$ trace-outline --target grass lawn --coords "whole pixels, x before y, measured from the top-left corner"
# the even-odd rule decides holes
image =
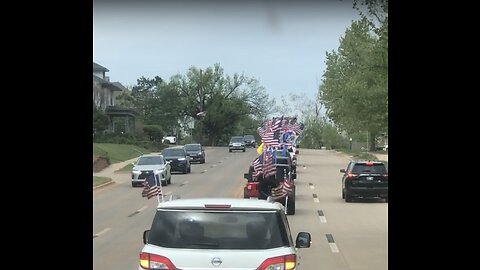
[[[150,153],[150,151],[144,148],[139,147],[134,145],[122,144],[97,143],[96,143],[93,143],[93,154],[100,156],[108,156],[110,160],[110,163],[115,163],[120,162],[137,157],[145,153]]]
[[[107,177],[93,176],[93,185],[94,187],[108,182],[112,180],[112,179]]]
[[[132,168],[133,170],[133,166],[132,164],[128,164],[122,168],[116,171],[121,172],[131,172]]]

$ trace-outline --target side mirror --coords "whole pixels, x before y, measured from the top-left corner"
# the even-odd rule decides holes
[[[340,169],[341,174],[342,173],[345,173],[347,171],[344,169]]]
[[[143,233],[143,242],[144,244],[148,244],[148,239],[150,230],[145,230]]]
[[[295,247],[298,248],[309,248],[311,244],[311,234],[307,232],[299,232],[296,238],[296,242]]]

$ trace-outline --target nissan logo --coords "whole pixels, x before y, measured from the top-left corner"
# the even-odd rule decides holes
[[[218,257],[214,257],[211,261],[211,264],[214,266],[220,266],[222,264],[222,260]]]

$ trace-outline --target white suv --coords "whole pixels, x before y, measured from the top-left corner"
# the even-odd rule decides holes
[[[158,176],[157,178],[162,186],[166,186],[167,184],[171,184],[171,167],[170,162],[166,161],[163,155],[155,154],[147,154],[140,156],[136,163],[132,163],[133,166],[131,176],[131,183],[132,187],[139,186],[143,186],[146,178],[149,174],[153,174]]]
[[[230,198],[197,198],[195,199],[179,199],[159,203],[150,230],[144,231],[143,238],[144,246],[139,256],[139,270],[150,269],[187,269],[191,270],[200,269],[214,269],[218,270],[227,269],[256,269],[260,270],[279,269],[284,270],[297,268],[298,263],[297,248],[310,248],[311,236],[309,232],[299,232],[294,243],[292,238],[284,207],[280,203],[269,200]]]

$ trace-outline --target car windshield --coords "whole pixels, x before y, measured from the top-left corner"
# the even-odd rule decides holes
[[[243,137],[232,137],[230,141],[233,142],[243,142],[244,141]]]
[[[361,164],[356,164],[353,169],[352,172],[355,173],[366,173],[364,172],[371,173],[386,173],[387,171],[385,166],[383,165],[385,164],[375,164],[371,165]]]
[[[154,218],[148,239],[149,244],[169,248],[222,249],[267,249],[280,247],[289,245],[287,229],[283,225],[280,214],[274,211],[251,212],[247,211],[226,212],[216,211],[209,212],[197,211],[158,210]]]
[[[137,162],[137,165],[155,165],[164,164],[164,161],[162,156],[150,156],[146,157],[140,157]]]
[[[199,145],[185,145],[185,149],[188,151],[199,151],[201,150],[201,146]]]
[[[185,152],[181,149],[164,149],[162,154],[165,156],[184,156],[185,154]]]

